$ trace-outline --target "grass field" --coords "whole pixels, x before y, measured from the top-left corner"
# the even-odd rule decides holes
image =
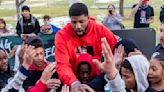
[[[30,5],[31,9],[31,13],[35,15],[41,15],[36,17],[41,18],[42,18],[43,15],[47,14],[51,16],[51,17],[66,16],[68,15],[68,0],[26,0],[25,3],[25,4]],[[87,4],[89,8],[90,17],[91,16],[96,17],[98,15],[102,13],[106,14],[107,13],[106,9],[90,8],[90,7],[94,6],[101,7],[105,7],[109,4],[107,3],[95,3],[95,1],[93,0],[83,0],[83,2]],[[164,0],[154,0],[153,2],[152,0],[150,4],[154,7],[155,15],[155,19],[154,23],[151,24],[151,27],[155,29],[158,33],[160,23],[159,20],[159,16],[160,6],[162,6],[162,1]],[[128,9],[124,9],[124,13],[125,15],[123,19],[123,24],[124,24],[126,28],[132,28],[133,26],[133,19],[131,20],[127,20],[125,17],[129,15],[131,10],[130,8],[133,4],[137,3],[138,0],[124,0],[124,6],[129,7]],[[16,11],[14,7],[15,7],[13,2],[12,6],[13,7],[12,9],[6,6],[8,5],[3,5],[3,3],[10,1],[12,2],[14,1],[12,0],[2,0],[2,5],[0,7],[0,17],[1,17],[16,16]],[[12,20],[7,20],[7,23],[15,24],[16,22],[16,20],[14,20],[10,19]],[[118,6],[118,2],[110,2],[117,6]],[[39,7],[39,4],[43,4],[41,5]],[[5,7],[7,8],[4,8]]]

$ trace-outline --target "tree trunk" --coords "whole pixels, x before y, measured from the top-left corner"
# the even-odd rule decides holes
[[[121,16],[124,16],[124,0],[120,0],[119,3],[119,12]]]
[[[20,17],[20,9],[21,7],[20,6],[27,0],[16,0],[16,4],[15,2],[16,6],[17,18],[18,20]]]
[[[3,0],[0,0],[0,6],[2,2],[2,1]]]
[[[20,9],[19,4],[19,0],[16,0],[16,7],[17,17],[17,21],[19,19],[20,15]]]

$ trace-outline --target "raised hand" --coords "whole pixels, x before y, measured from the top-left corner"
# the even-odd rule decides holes
[[[59,92],[71,92],[69,90],[69,86],[65,85],[63,87],[62,85],[62,90]]]
[[[123,60],[124,51],[124,47],[121,45],[119,45],[118,48],[115,48],[113,59],[113,63],[114,61],[117,68],[118,70],[121,63]]]
[[[144,0],[139,0],[138,5],[141,6]]]
[[[47,83],[48,88],[53,89],[58,89],[56,88],[60,87],[61,81],[58,79],[52,78],[54,79],[51,79],[47,80],[46,85]]]
[[[117,70],[115,66],[115,62],[111,61],[113,60],[113,55],[110,47],[106,39],[107,38],[102,38],[102,44],[101,44],[103,52],[104,52],[105,58],[106,61],[105,61],[102,63],[96,59],[93,60],[93,61],[97,67],[99,67],[102,71],[106,73],[108,78],[110,79],[114,79],[117,73]]]
[[[42,82],[46,84],[47,82],[52,76],[55,72],[57,70],[55,68],[56,64],[50,64],[47,66],[46,67],[42,73],[42,75],[40,79]]]
[[[22,54],[22,62],[23,62],[22,64],[27,70],[29,67],[33,62],[34,57],[36,52],[35,51],[34,46],[31,46],[23,45],[21,49],[21,50],[20,54]]]
[[[79,90],[82,90],[80,88],[82,84],[78,81],[72,85],[71,88],[71,92],[79,92]]]

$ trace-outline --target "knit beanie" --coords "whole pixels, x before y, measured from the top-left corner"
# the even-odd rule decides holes
[[[137,49],[138,48],[135,42],[131,39],[123,39],[117,43],[114,47],[114,48],[118,48],[118,46],[122,44],[123,47],[124,45],[124,49],[127,55],[131,52],[133,52],[135,48]]]

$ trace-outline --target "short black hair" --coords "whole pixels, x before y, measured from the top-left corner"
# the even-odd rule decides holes
[[[45,15],[44,17],[43,15],[43,19],[50,19],[50,16],[49,15]]]
[[[42,40],[39,36],[31,36],[26,39],[28,40],[25,40],[25,44],[30,45],[35,47],[33,48],[37,48],[40,47],[44,48],[44,44]]]
[[[133,71],[132,67],[130,63],[126,58],[121,64],[121,69],[123,67],[127,69],[129,69],[133,74]]]
[[[29,6],[25,5],[22,7],[22,13],[25,9],[26,10],[30,12],[30,10]]]
[[[69,9],[69,16],[80,16],[81,15],[88,16],[88,9],[86,5],[82,3],[74,3]]]
[[[155,52],[154,54],[156,55],[152,56],[152,59],[158,59],[156,60],[160,61],[161,65],[164,67],[164,52]]]

